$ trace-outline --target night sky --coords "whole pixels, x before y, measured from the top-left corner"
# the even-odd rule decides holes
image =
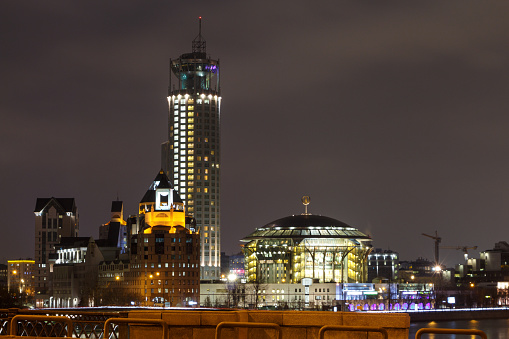
[[[207,42],[207,53],[221,61],[222,110],[221,115],[221,205],[222,249],[228,253],[238,252],[239,239],[275,219],[304,212],[300,197],[311,196],[310,212],[336,218],[373,236],[373,246],[400,252],[401,259],[433,258],[433,240],[420,234],[439,232],[444,246],[479,246],[478,250],[492,249],[496,242],[509,239],[509,2],[505,1],[178,1],[1,1],[0,6],[0,202],[1,210],[0,261],[34,256],[34,211],[36,197],[75,197],[80,212],[80,236],[98,236],[98,226],[109,221],[111,200],[123,199],[125,215],[136,213],[139,202],[160,168],[160,144],[167,139],[168,60],[191,50],[191,42],[198,33],[198,16],[203,16],[202,33]],[[440,254],[448,266],[461,262],[461,251],[443,249]]]

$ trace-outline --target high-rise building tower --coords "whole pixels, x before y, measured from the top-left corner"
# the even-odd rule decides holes
[[[37,198],[36,205],[34,210],[35,216],[35,266],[34,268],[36,300],[37,307],[43,307],[42,299],[51,292],[50,272],[52,272],[52,263],[50,260],[50,255],[55,253],[55,245],[59,243],[62,237],[77,237],[79,230],[79,219],[77,207],[74,198],[53,198]]]
[[[200,234],[200,263],[202,280],[214,280],[220,277],[220,103],[219,60],[211,59],[206,53],[206,42],[201,34],[201,16],[199,22],[199,33],[192,43],[192,52],[183,54],[177,59],[170,60],[170,84],[168,96],[169,110],[169,119],[168,123],[169,139],[162,146],[162,167],[180,194],[186,206],[186,210],[194,215]]]

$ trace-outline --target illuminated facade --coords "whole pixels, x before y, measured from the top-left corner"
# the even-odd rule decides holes
[[[246,237],[241,241],[246,242],[243,248],[245,259],[245,269],[248,282],[271,283],[301,283],[303,278],[309,278],[316,283],[336,282],[341,283],[356,283],[367,282],[367,257],[371,250],[371,239],[364,233],[337,220],[319,215],[303,214],[286,217],[272,222],[258,229]]]
[[[162,146],[162,167],[169,178],[173,181],[175,188],[183,198],[188,212],[194,215],[200,233],[201,251],[200,256],[201,280],[217,280],[220,275],[220,209],[220,104],[219,61],[207,57],[205,41],[201,35],[201,17],[200,20],[200,33],[192,42],[192,53],[182,54],[178,59],[170,60],[170,86],[168,95],[169,113],[168,129],[170,138]],[[177,80],[172,86],[172,74]]]
[[[98,270],[98,266],[101,261],[114,258],[119,251],[115,242],[111,244],[106,240],[95,240],[91,237],[63,237],[59,244],[55,245],[55,255],[51,257],[53,262],[52,283],[52,294],[48,302],[48,307],[63,307],[94,306],[94,295],[97,293],[95,288],[97,283]]]
[[[34,272],[35,260],[8,260],[7,267],[7,279],[8,291],[11,293],[15,293],[16,296],[22,298],[22,303],[25,303],[34,296]]]
[[[38,305],[51,294],[50,272],[52,272],[51,264],[49,260],[50,254],[54,253],[54,249],[63,237],[77,237],[79,229],[79,221],[78,210],[74,198],[53,198],[37,198],[36,205],[34,210],[35,216],[35,266],[34,270],[35,282],[36,301]]]
[[[166,175],[161,169],[139,205],[140,233],[131,236],[130,253],[130,270],[117,279],[119,286],[124,286],[128,289],[127,293],[136,295],[148,305],[159,304],[165,304],[169,306],[190,306],[197,305],[199,298],[200,271],[199,266],[199,234],[196,230],[194,218],[186,214],[185,207],[178,193],[173,188]]]

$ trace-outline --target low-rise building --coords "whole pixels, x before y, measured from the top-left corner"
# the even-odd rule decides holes
[[[259,284],[255,283],[243,283],[238,280],[228,280],[221,283],[201,283],[200,288],[200,306],[206,307],[246,308],[253,309],[293,309],[298,310],[309,309],[346,311],[363,310],[406,310],[431,309],[435,307],[434,298],[434,284],[413,283],[409,284],[387,283],[322,283],[304,282],[300,284],[280,283]]]
[[[53,266],[52,280],[53,282],[53,293],[49,301],[49,307],[63,307],[94,306],[98,304],[98,298],[100,298],[100,292],[98,288],[98,282],[99,264],[106,260],[113,260],[117,257],[120,250],[115,242],[111,243],[107,240],[95,240],[91,237],[67,237],[61,239],[60,243],[56,246],[56,251]]]
[[[7,284],[9,293],[13,294],[15,298],[20,300],[19,305],[32,305],[35,292],[34,294],[34,271],[35,261],[30,259],[19,259],[17,260],[8,260],[7,267]]]

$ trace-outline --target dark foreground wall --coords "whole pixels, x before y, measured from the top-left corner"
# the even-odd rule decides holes
[[[233,311],[191,311],[164,310],[160,311],[129,311],[129,318],[162,319],[169,325],[170,338],[190,338],[203,339],[214,338],[216,325],[222,322],[250,322],[275,323],[282,327],[283,339],[313,339],[318,338],[318,330],[325,325],[337,325],[383,327],[388,331],[389,338],[402,339],[407,339],[410,325],[410,317],[405,313],[393,314],[350,312],[282,311],[249,311],[245,310]],[[222,338],[243,338],[277,338],[273,331],[261,329],[237,330],[228,329],[223,332]],[[161,338],[162,332],[157,326],[137,326],[131,325],[131,339]],[[346,333],[328,332],[326,338],[366,338],[365,333]],[[371,333],[367,338],[383,338],[379,333]]]

